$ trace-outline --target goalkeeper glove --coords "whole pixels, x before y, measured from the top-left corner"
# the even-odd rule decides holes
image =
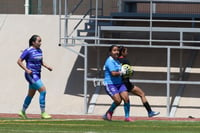
[[[120,72],[119,70],[120,74],[120,76],[125,75],[127,74],[127,70],[122,68]]]

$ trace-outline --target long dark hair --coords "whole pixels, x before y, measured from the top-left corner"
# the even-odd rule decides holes
[[[111,50],[115,47],[119,47],[116,45],[111,45],[109,48],[109,53],[113,51]]]
[[[127,48],[123,46],[119,46],[119,56],[123,55],[122,54],[126,49]]]
[[[37,40],[37,37],[39,37],[39,35],[32,35],[32,36],[29,40],[29,47],[30,47],[34,44],[31,44]]]

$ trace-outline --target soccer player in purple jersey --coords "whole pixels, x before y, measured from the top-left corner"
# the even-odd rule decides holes
[[[105,115],[103,117],[104,120],[110,120],[112,119],[112,115],[117,106],[119,106],[123,99],[124,103],[125,119],[125,121],[129,122],[132,121],[129,115],[130,115],[130,105],[129,98],[126,86],[123,84],[121,75],[126,74],[126,71],[121,70],[121,65],[119,61],[118,62],[118,57],[119,53],[118,46],[114,45],[112,45],[109,49],[110,56],[107,59],[104,66],[105,76],[104,80],[105,88],[105,89],[107,93],[113,100],[113,102],[110,107],[107,111]]]
[[[52,71],[52,68],[43,62],[43,58],[42,51],[40,48],[41,44],[41,37],[37,35],[34,35],[30,38],[29,43],[29,48],[25,49],[21,55],[17,62],[20,67],[25,71],[25,77],[27,81],[29,84],[29,89],[28,94],[25,98],[24,103],[22,109],[19,113],[19,116],[25,119],[27,118],[26,114],[26,110],[30,104],[32,99],[36,92],[37,91],[40,93],[39,100],[41,111],[41,118],[46,119],[51,118],[51,116],[45,112],[45,103],[46,89],[43,83],[40,78],[41,78],[41,68],[42,66],[46,68],[50,71]],[[23,63],[24,59],[26,63],[26,67]]]

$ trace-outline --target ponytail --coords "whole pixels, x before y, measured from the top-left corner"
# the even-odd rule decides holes
[[[122,56],[122,53],[127,49],[123,46],[119,46],[119,56]]]
[[[40,37],[37,35],[32,35],[32,36],[29,40],[29,46],[30,48],[33,44],[32,43],[36,41],[37,37]]]

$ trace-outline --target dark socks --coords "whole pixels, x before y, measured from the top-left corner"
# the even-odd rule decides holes
[[[150,106],[148,102],[147,102],[143,103],[143,104],[146,109],[148,113],[152,111]]]

